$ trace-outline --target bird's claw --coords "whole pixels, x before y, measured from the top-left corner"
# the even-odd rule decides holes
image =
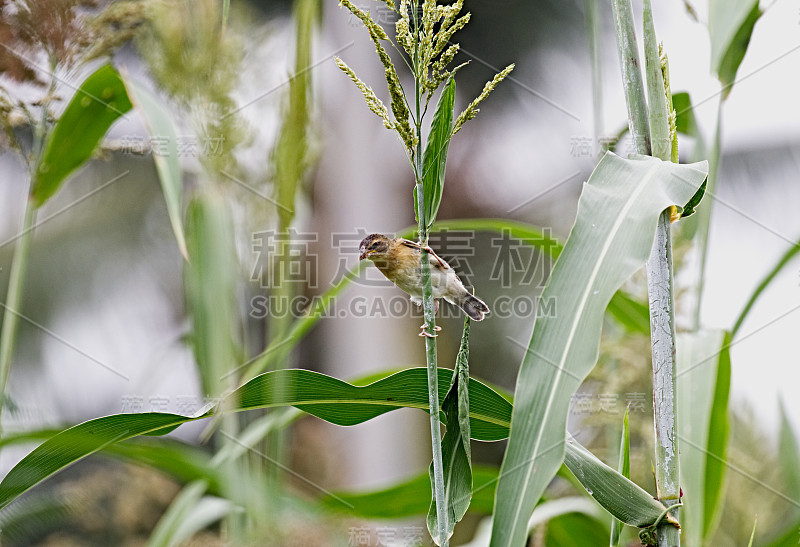
[[[421,337],[423,337],[434,338],[438,336],[438,334],[432,334],[427,332],[425,323],[420,327],[421,331],[419,335]],[[442,330],[442,326],[434,326],[434,332],[438,333]]]

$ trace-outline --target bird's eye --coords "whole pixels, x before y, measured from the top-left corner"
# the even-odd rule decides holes
[[[373,242],[370,246],[369,248],[372,250],[374,250],[378,248],[378,242]]]

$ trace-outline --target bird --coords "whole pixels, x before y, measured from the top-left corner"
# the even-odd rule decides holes
[[[458,306],[474,321],[480,321],[491,312],[485,303],[466,289],[453,268],[436,254],[431,248],[404,238],[390,238],[385,235],[376,233],[368,236],[361,241],[359,248],[359,260],[370,259],[382,274],[398,287],[409,294],[414,304],[421,305],[423,296],[421,263],[422,251],[426,250],[430,268],[431,282],[436,312],[441,298],[448,302]],[[424,324],[420,336],[435,337],[435,334],[426,333]]]

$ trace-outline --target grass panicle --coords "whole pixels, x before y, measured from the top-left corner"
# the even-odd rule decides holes
[[[384,67],[385,78],[391,99],[390,103],[395,122],[387,124],[384,118],[384,126],[397,132],[410,154],[415,150],[416,141],[409,121],[410,113],[396,69],[381,41],[389,40],[388,36],[380,25],[374,22],[369,14],[361,10],[348,0],[341,0],[341,4],[363,22],[373,42],[380,60]],[[346,72],[363,93],[369,105],[374,103],[373,98],[379,102],[373,91],[360,81],[351,70],[347,72],[342,66],[341,60],[337,58],[337,63],[342,70]],[[371,110],[383,118],[383,116],[370,106]]]
[[[405,51],[410,58],[414,55],[415,40],[411,32],[411,25],[409,13],[409,0],[401,0],[399,12],[399,17],[395,24],[397,42]]]
[[[348,0],[340,0],[340,5],[344,7],[364,23],[364,24],[371,36],[375,36],[380,40],[388,40],[389,38],[381,26],[374,22],[369,13],[360,9]]]

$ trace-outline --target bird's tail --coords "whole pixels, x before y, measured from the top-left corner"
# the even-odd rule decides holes
[[[480,299],[465,290],[456,304],[463,309],[466,314],[474,321],[482,321],[486,315],[490,313],[488,306]]]

